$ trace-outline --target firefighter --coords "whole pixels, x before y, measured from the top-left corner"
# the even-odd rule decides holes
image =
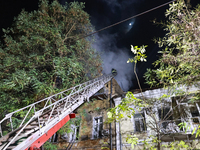
[[[113,68],[112,67],[112,71],[111,69],[112,74],[116,76],[117,74],[117,70]]]

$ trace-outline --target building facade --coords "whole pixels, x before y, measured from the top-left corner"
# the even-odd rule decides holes
[[[200,101],[193,102],[192,98],[199,89],[193,86],[188,88],[184,87],[179,88],[173,93],[168,89],[159,89],[147,90],[142,93],[138,93],[134,94],[135,97],[144,101],[148,101],[149,106],[140,110],[139,110],[134,106],[130,106],[135,110],[135,114],[130,118],[126,116],[118,122],[113,122],[110,130],[110,124],[106,123],[107,117],[107,113],[110,107],[118,106],[124,98],[124,93],[114,78],[111,83],[106,84],[104,88],[90,98],[90,101],[85,103],[75,111],[77,120],[67,126],[71,128],[71,130],[61,136],[54,135],[51,140],[51,142],[57,142],[58,147],[59,149],[84,150],[99,150],[103,149],[122,150],[132,150],[131,145],[127,141],[127,135],[133,135],[140,140],[134,149],[143,149],[145,146],[144,141],[151,143],[151,140],[156,137],[160,139],[161,143],[167,145],[174,141],[178,141],[182,140],[191,144],[195,148],[199,148],[200,146],[198,139],[192,134],[193,130],[199,126],[200,122]],[[180,96],[180,92],[186,92],[190,94]],[[163,147],[160,149],[169,149]],[[182,123],[182,128],[179,127]]]
[[[185,87],[181,87],[175,90],[176,91],[167,89],[160,89],[148,90],[142,93],[133,94],[135,97],[144,101],[150,104],[148,107],[139,110],[134,106],[129,106],[135,109],[135,114],[131,118],[125,117],[119,122],[120,126],[120,134],[117,136],[121,136],[120,146],[118,146],[120,150],[128,150],[132,149],[130,144],[127,143],[126,138],[129,135],[133,135],[139,139],[139,143],[135,147],[134,149],[143,149],[145,145],[144,141],[151,143],[152,139],[156,138],[160,140],[162,145],[170,145],[171,142],[176,141],[184,141],[194,148],[200,148],[199,140],[195,136],[197,135],[192,134],[193,130],[197,129],[200,123],[200,101],[197,100],[193,101],[194,93],[200,93],[199,88],[193,86],[188,88]],[[120,99],[116,100],[116,105],[120,103]],[[189,93],[188,94],[180,96],[183,92]],[[167,148],[161,147],[161,149],[169,149],[169,147]]]

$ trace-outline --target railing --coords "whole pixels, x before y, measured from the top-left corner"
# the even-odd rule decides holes
[[[112,74],[108,74],[110,75],[103,76],[76,86],[69,89],[53,95],[39,101],[20,109],[6,115],[0,122],[0,135],[2,138],[3,134],[3,130],[1,126],[3,122],[8,121],[4,124],[8,124],[9,121],[10,123],[10,131],[16,132],[16,134],[6,146],[6,147],[3,148],[6,149],[19,135],[31,122],[35,122],[38,124],[38,128],[40,132],[40,134],[43,134],[44,129],[45,131],[45,126],[47,126],[50,122],[56,118],[58,118],[62,117],[63,113],[65,114],[69,114],[75,109],[82,104],[85,100],[89,101],[89,98],[94,94],[100,90],[104,85],[114,77]],[[24,117],[19,125],[14,125],[13,119],[17,118],[18,120],[20,112],[21,113],[25,111],[27,111],[26,115]],[[42,108],[40,107],[43,106]]]

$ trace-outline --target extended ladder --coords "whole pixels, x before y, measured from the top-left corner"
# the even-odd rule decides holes
[[[95,79],[89,81],[56,94],[48,97],[25,107],[13,112],[6,115],[0,122],[0,150],[11,150],[9,149],[17,150],[22,150],[26,149],[26,150],[40,147],[70,119],[75,117],[75,114],[70,114],[78,107],[85,102],[85,100],[89,101],[89,98],[97,92],[102,88],[103,88],[106,83],[111,80],[115,76],[112,74],[108,74],[110,75],[105,75]],[[15,118],[19,118],[20,114],[26,112],[25,116],[16,128],[13,121]],[[11,132],[3,136],[3,130],[8,122],[10,122]],[[4,126],[4,128],[2,128],[2,123]]]

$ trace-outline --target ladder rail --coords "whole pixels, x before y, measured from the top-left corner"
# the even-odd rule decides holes
[[[34,103],[6,115],[0,122],[0,128],[1,136],[3,136],[2,131],[1,125],[6,119],[10,119],[12,122],[12,118],[13,114],[20,112],[18,111],[23,111],[28,108],[29,108],[28,112],[25,116],[19,127],[21,127],[20,131],[16,134],[8,144],[3,148],[6,149],[18,136],[29,124],[33,119],[37,119],[38,124],[40,133],[41,133],[40,129],[44,127],[43,126],[40,122],[40,117],[43,113],[43,112],[51,110],[50,115],[47,120],[46,122],[43,122],[44,126],[48,124],[53,120],[55,116],[51,118],[53,111],[57,110],[57,117],[61,117],[59,115],[58,107],[64,106],[64,108],[62,108],[62,112],[66,112],[65,111],[69,114],[69,110],[74,111],[70,109],[73,105],[78,104],[77,102],[81,100],[81,101],[86,99],[89,100],[89,96],[90,97],[98,91],[102,86],[103,85],[109,81],[114,77],[111,73],[110,75],[100,77],[86,82],[66,90],[53,95]],[[36,105],[40,103],[44,102],[45,100],[46,102],[43,108],[37,111],[35,111],[33,116],[25,123],[25,121],[30,113],[32,108],[35,110]],[[51,103],[52,100],[56,102]],[[54,100],[58,99],[57,100],[57,101]],[[50,108],[54,107],[53,108],[53,109]],[[47,104],[50,103],[49,105]]]
[[[7,119],[11,118],[9,117],[16,113],[32,106],[33,105],[35,105],[42,102],[52,98],[53,97],[64,93],[71,90],[73,90],[77,87],[79,87],[83,85],[87,86],[88,84],[89,86],[90,82],[95,82],[97,80],[102,78],[102,76],[98,78],[96,78],[94,79],[81,84],[74,87],[72,87],[68,89],[61,92],[60,92],[48,97],[34,103],[24,107],[13,112],[6,114],[6,115],[0,122],[0,124]],[[70,91],[72,92],[74,91]]]
[[[74,87],[71,87],[71,88],[64,91],[60,92],[48,97],[34,103],[24,107],[8,114],[6,114],[6,115],[0,122],[0,126],[6,119],[10,119],[14,113],[15,114],[18,113],[18,112],[26,109],[31,107],[35,107],[33,106],[42,102],[47,101],[51,99],[56,96],[60,95],[71,90],[72,90],[70,94],[67,96],[71,96],[71,94],[79,93],[78,92],[80,91],[76,91],[73,93],[73,92],[76,88],[77,87],[81,87],[82,85],[86,85],[85,86],[84,88],[89,86],[91,81],[91,84],[93,81],[93,83],[97,81],[103,77],[101,75],[101,77],[91,80],[81,84]]]
[[[11,139],[11,140],[4,148],[4,150],[6,150],[7,147],[8,149],[8,147],[15,139],[24,129],[32,120],[35,116],[33,116],[20,130],[15,136],[15,137]]]

